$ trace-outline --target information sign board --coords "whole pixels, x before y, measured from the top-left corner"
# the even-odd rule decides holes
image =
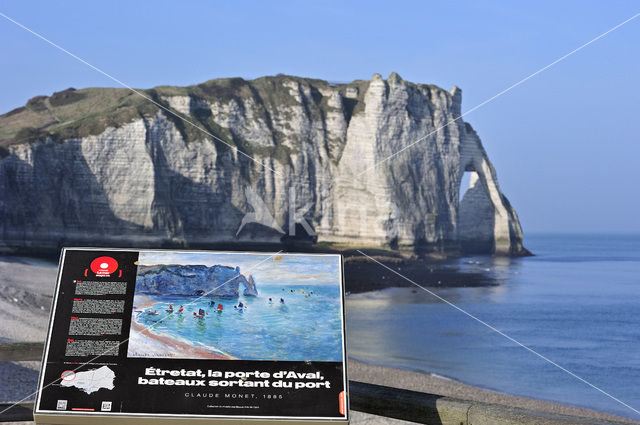
[[[207,420],[231,423],[240,420],[260,423],[276,420],[297,423],[348,422],[343,269],[341,255],[235,252],[66,248],[62,253],[34,415],[37,423],[59,424],[106,423],[186,423]]]

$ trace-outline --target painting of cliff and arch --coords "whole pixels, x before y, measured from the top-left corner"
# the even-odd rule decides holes
[[[272,421],[295,420],[299,425],[348,423],[348,394],[345,347],[342,256],[332,254],[300,254],[88,248],[65,248],[62,252],[34,417],[36,422],[46,424],[97,423],[118,425],[146,420],[150,423],[160,419],[167,425],[221,421],[229,425],[230,419]]]
[[[341,273],[340,257],[336,255],[230,253],[142,251],[139,255],[127,356],[135,358],[162,358],[339,362],[343,361]]]

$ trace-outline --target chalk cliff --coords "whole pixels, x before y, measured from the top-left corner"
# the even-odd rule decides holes
[[[242,241],[279,241],[284,238],[312,234],[318,241],[356,246],[413,247],[437,250],[458,250],[515,255],[523,254],[522,232],[516,213],[500,190],[495,172],[475,131],[461,119],[461,90],[455,87],[450,92],[432,85],[409,83],[394,73],[385,80],[377,74],[370,80],[342,84],[282,75],[247,81],[238,78],[214,80],[190,87],[159,87],[143,91],[145,95],[197,126],[200,130],[125,89],[73,89],[31,99],[26,106],[0,116],[0,242],[9,247],[53,247],[64,244],[163,246],[172,245],[189,246]],[[459,202],[460,186],[463,173],[471,172],[473,185]]]

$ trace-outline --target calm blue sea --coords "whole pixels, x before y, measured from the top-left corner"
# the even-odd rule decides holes
[[[436,293],[640,411],[640,236],[592,235],[532,235],[525,238],[525,244],[536,256],[521,259],[467,258],[459,260],[457,265],[466,270],[485,273],[499,281],[498,287],[435,289]],[[381,291],[347,296],[347,327],[349,356],[366,362],[447,376],[466,383],[506,393],[536,398],[600,410],[640,420],[636,413],[421,290],[393,288]]]
[[[156,332],[188,342],[193,345],[211,347],[245,360],[342,361],[340,291],[338,285],[302,285],[260,286],[258,281],[258,297],[242,297],[233,300],[215,299],[215,306],[210,306],[212,298],[206,297],[194,302],[197,297],[153,297],[155,304],[147,308],[159,312],[156,316],[134,313],[134,320]],[[145,346],[137,347],[129,345],[129,352],[135,352],[138,357],[145,357]],[[165,312],[171,303],[176,311],[182,303],[186,306],[183,314]],[[206,312],[203,318],[193,317],[201,308]],[[217,313],[217,304],[224,306],[222,312]],[[243,302],[244,309],[233,308]]]

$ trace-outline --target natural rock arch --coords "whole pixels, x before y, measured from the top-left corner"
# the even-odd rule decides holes
[[[516,213],[505,196],[501,193],[494,168],[490,162],[478,136],[468,123],[466,127],[466,137],[462,138],[460,158],[460,181],[464,172],[471,172],[470,184],[459,204],[457,222],[458,239],[463,250],[470,253],[479,252],[486,253],[487,251],[497,254],[517,254],[523,252],[522,240],[523,236],[521,227]]]

